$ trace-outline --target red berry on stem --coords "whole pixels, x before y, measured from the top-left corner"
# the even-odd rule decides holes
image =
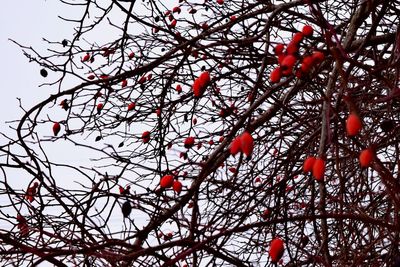
[[[99,103],[96,108],[97,109],[97,113],[100,114],[100,113],[103,108],[103,103]]]
[[[246,132],[245,132],[241,135],[240,140],[241,138],[241,148],[244,154],[248,157],[250,157],[253,151],[254,147],[254,142],[253,138],[250,133]]]
[[[374,157],[374,153],[372,149],[371,148],[367,148],[367,149],[362,150],[359,156],[359,159],[361,167],[365,168],[369,166],[370,166],[371,163]]]
[[[348,136],[353,136],[358,135],[362,128],[362,123],[359,117],[356,113],[352,112],[348,117],[346,121],[346,131]]]
[[[141,136],[143,143],[148,143],[150,140],[150,132],[148,131],[146,131],[142,133],[142,138]]]
[[[128,111],[130,111],[134,109],[136,105],[133,101],[132,104],[131,102],[128,106]]]
[[[278,56],[282,54],[283,54],[284,48],[285,48],[284,44],[277,44],[274,49],[275,54]]]
[[[189,149],[193,146],[195,142],[195,138],[193,137],[187,137],[184,142],[184,147],[188,149]]]
[[[302,30],[303,35],[307,37],[311,37],[313,34],[313,30],[312,26],[309,25],[305,25]]]
[[[271,241],[270,245],[269,254],[273,263],[277,263],[281,258],[283,256],[284,250],[284,242],[279,238],[275,238]]]
[[[160,181],[160,186],[163,188],[168,188],[173,186],[174,180],[173,176],[171,175],[166,175],[162,177]]]
[[[272,71],[270,75],[270,79],[272,83],[276,83],[280,82],[281,76],[282,76],[281,69],[282,68],[278,67],[276,68]]]
[[[182,183],[179,181],[177,180],[173,182],[173,186],[172,186],[174,191],[179,194],[181,193],[182,189]]]
[[[232,142],[230,146],[230,152],[232,156],[233,154],[233,156],[240,152],[241,152],[241,141],[240,137],[236,137]]]
[[[325,162],[324,160],[320,158],[316,158],[314,164],[313,163],[312,173],[314,178],[318,181],[322,181],[324,176],[325,170]]]
[[[52,127],[53,133],[56,137],[57,136],[61,129],[60,123],[59,122],[55,122],[53,125],[53,129]]]
[[[303,170],[305,173],[310,172],[313,170],[313,166],[315,162],[316,158],[312,156],[308,156],[310,157],[307,157],[303,164]]]
[[[294,66],[296,62],[296,57],[292,55],[286,55],[281,64],[281,67],[282,71],[289,70],[291,70]]]
[[[292,42],[296,43],[297,44],[298,44],[303,40],[304,36],[302,32],[299,32],[295,33],[292,39]]]
[[[312,56],[314,63],[318,64],[322,62],[325,58],[325,56],[322,52],[318,51],[315,51],[312,55]]]

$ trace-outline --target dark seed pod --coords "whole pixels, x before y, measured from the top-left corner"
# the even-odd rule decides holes
[[[124,202],[121,209],[122,211],[122,213],[124,217],[128,217],[130,214],[132,210],[132,207],[129,201],[125,201],[127,202]]]
[[[48,74],[47,70],[43,69],[41,69],[40,72],[41,76],[46,77],[48,76]]]

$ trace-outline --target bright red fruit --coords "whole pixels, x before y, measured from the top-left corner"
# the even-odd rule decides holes
[[[128,111],[130,111],[134,109],[136,105],[133,101],[132,104],[131,102],[128,106]]]
[[[131,52],[128,56],[129,60],[130,59],[134,58],[135,55],[134,52]]]
[[[281,76],[281,68],[279,67],[275,68],[270,74],[270,79],[272,83],[276,83],[280,82]]]
[[[160,181],[160,186],[163,188],[168,188],[173,186],[174,180],[173,176],[171,175],[166,175],[162,177]]]
[[[299,49],[298,43],[297,43],[293,41],[291,41],[288,45],[286,50],[287,54],[292,55],[297,53]]]
[[[249,157],[250,157],[253,151],[254,147],[254,142],[253,138],[250,133],[246,132],[244,132],[241,136],[240,138],[241,142],[241,149],[246,156]]]
[[[177,23],[177,20],[175,19],[171,22],[170,26],[171,28],[175,28]]]
[[[320,158],[316,158],[314,164],[313,163],[312,173],[313,177],[318,181],[322,181],[324,176],[325,170],[325,162],[324,160]]]
[[[361,131],[362,127],[362,123],[359,117],[356,113],[351,113],[348,117],[346,121],[346,131],[348,136],[354,136],[358,134]]]
[[[148,131],[146,131],[142,133],[142,138],[141,136],[143,143],[148,143],[150,140],[150,132]]]
[[[219,5],[223,5],[224,4],[224,0],[217,0],[217,2]]]
[[[281,65],[283,61],[286,56],[283,52],[282,54],[278,55],[278,63]]]
[[[371,163],[374,157],[374,153],[372,149],[371,148],[367,148],[367,149],[362,150],[359,156],[360,165],[364,168],[369,166]]]
[[[173,186],[172,186],[174,191],[179,194],[181,193],[182,189],[182,183],[179,181],[177,180],[173,182]]]
[[[210,75],[208,71],[204,71],[197,79],[195,79],[193,86],[193,92],[195,97],[201,97],[204,93],[207,86],[209,85],[210,81]]]
[[[303,59],[301,66],[301,71],[304,73],[308,73],[311,69],[312,68],[314,63],[314,58],[313,60],[312,56],[305,56]]]
[[[322,52],[318,51],[315,51],[312,55],[312,57],[315,63],[318,64],[322,62],[325,58],[325,56]]]
[[[203,71],[199,77],[202,86],[207,86],[210,82],[210,73],[208,71],[204,71],[204,73]]]
[[[55,122],[53,125],[53,133],[56,137],[60,131],[61,127],[60,128],[60,124],[59,122]]]
[[[295,64],[296,62],[296,57],[292,55],[287,55],[282,61],[281,66],[282,70],[291,70]]]
[[[176,91],[179,93],[183,92],[182,91],[182,88],[180,84],[179,83],[176,87]]]
[[[94,74],[90,74],[87,78],[87,79],[92,80],[96,77],[95,76]]]
[[[284,242],[279,238],[275,238],[271,241],[270,245],[269,254],[273,263],[277,263],[283,255],[284,251]]]
[[[230,21],[234,21],[238,18],[234,15],[233,15],[230,17]]]
[[[304,36],[302,32],[299,32],[295,33],[292,39],[292,42],[296,43],[297,44],[298,44],[303,40]]]
[[[193,137],[187,137],[184,142],[184,147],[188,149],[189,149],[193,146],[195,142],[195,138]]]
[[[283,54],[284,48],[285,48],[284,44],[277,44],[274,49],[275,54],[278,56],[282,54]]]
[[[231,155],[235,155],[240,152],[241,152],[241,141],[240,137],[236,137],[232,142],[230,146],[230,151]]]
[[[307,157],[303,164],[303,170],[305,173],[310,172],[314,169],[313,168],[316,158],[312,156],[308,156],[310,157]]]
[[[312,26],[309,25],[305,25],[302,30],[303,35],[307,37],[311,37],[313,34],[313,30]]]

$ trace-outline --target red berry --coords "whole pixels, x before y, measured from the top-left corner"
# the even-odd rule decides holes
[[[313,166],[315,162],[316,158],[312,156],[308,156],[310,157],[307,157],[303,164],[303,170],[305,173],[310,172],[313,170]]]
[[[182,91],[182,88],[180,84],[179,83],[176,87],[176,91],[179,93],[183,92]]]
[[[274,49],[275,54],[278,56],[282,54],[283,54],[284,48],[285,48],[284,44],[277,44]]]
[[[318,51],[315,51],[312,55],[312,56],[314,63],[318,64],[322,62],[325,58],[325,56],[322,52]]]
[[[246,132],[244,132],[241,136],[240,138],[241,142],[241,149],[246,156],[249,157],[251,156],[254,146],[254,142],[253,138],[250,133]]]
[[[148,143],[150,140],[150,132],[148,131],[146,131],[142,133],[142,138],[141,136],[143,143]]]
[[[281,258],[283,256],[284,250],[284,242],[279,238],[275,238],[271,241],[270,245],[269,254],[273,263],[277,263]]]
[[[173,186],[172,186],[174,191],[179,194],[181,193],[182,189],[182,183],[179,181],[177,180],[173,182]]]
[[[313,34],[313,30],[312,26],[309,25],[305,25],[302,30],[303,35],[307,37],[311,37]]]
[[[178,6],[177,6],[173,8],[172,11],[174,13],[178,13],[178,15],[181,11],[181,8]]]
[[[130,111],[134,109],[136,105],[133,101],[132,104],[131,102],[128,106],[128,111]]]
[[[351,113],[347,119],[346,122],[346,131],[348,136],[354,136],[358,134],[361,131],[362,127],[362,123],[359,117],[356,113]]]
[[[288,55],[293,55],[297,53],[299,49],[298,43],[297,43],[293,41],[291,41],[288,45],[286,51]]]
[[[324,160],[320,158],[316,158],[314,164],[313,163],[312,173],[314,178],[318,181],[322,181],[324,176],[325,170],[325,162]]]
[[[282,71],[289,70],[287,69],[291,70],[294,66],[296,62],[296,57],[292,55],[286,55],[281,64],[281,67]]]
[[[367,148],[367,149],[362,150],[359,156],[360,165],[364,168],[370,166],[371,163],[374,157],[374,153],[372,149],[371,148]]]
[[[209,85],[210,81],[210,75],[208,71],[204,71],[199,77],[200,78],[195,79],[193,86],[193,92],[195,97],[200,97],[203,95],[206,88]]]
[[[241,141],[240,137],[236,137],[232,142],[230,146],[230,152],[232,156],[233,154],[233,156],[240,152],[241,152]]]
[[[124,79],[123,81],[122,79],[121,87],[123,88],[127,86],[127,84],[128,84],[126,79]]]
[[[160,181],[160,186],[163,188],[168,188],[173,186],[174,180],[173,176],[171,175],[166,175],[162,177]]]
[[[59,122],[55,122],[53,125],[53,133],[56,137],[57,136],[61,129],[60,123]]]
[[[298,44],[303,40],[304,36],[302,32],[299,32],[295,33],[292,39],[292,42],[296,43],[297,44]]]
[[[97,108],[97,113],[100,114],[100,113],[103,108],[103,103],[99,103],[96,108]]]
[[[193,146],[195,142],[195,138],[193,137],[187,137],[184,142],[184,147],[188,149],[189,149]]]
[[[90,59],[90,55],[88,52],[82,59],[81,61],[84,62],[88,61]]]
[[[280,82],[281,76],[281,69],[282,68],[278,67],[276,68],[272,71],[270,75],[270,79],[272,83],[276,83]]]

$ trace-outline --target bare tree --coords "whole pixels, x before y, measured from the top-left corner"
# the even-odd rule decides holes
[[[398,266],[400,185],[399,180],[400,93],[399,85],[399,1],[373,0],[362,1],[302,0],[292,1],[242,0],[118,1],[62,1],[69,8],[79,9],[80,19],[64,18],[66,25],[74,24],[75,36],[61,40],[44,40],[49,50],[44,54],[17,42],[30,61],[40,65],[43,78],[56,92],[25,111],[22,117],[11,123],[17,136],[6,137],[8,142],[1,146],[1,199],[6,203],[1,210],[0,255],[2,266],[33,265],[48,262],[57,266],[272,266],[276,264],[290,266]],[[90,155],[91,162],[69,164],[57,159],[61,155]],[[17,171],[28,185],[23,188],[15,186],[13,174]],[[50,81],[48,74],[58,79]]]

